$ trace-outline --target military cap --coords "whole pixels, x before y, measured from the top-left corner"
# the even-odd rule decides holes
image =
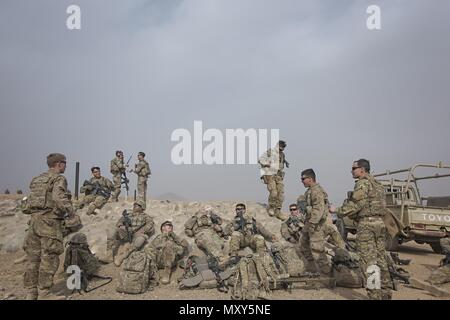
[[[58,153],[52,153],[47,156],[47,163],[49,167],[53,167],[54,166],[58,163],[61,162],[65,162],[66,160],[66,159],[65,155]]]
[[[76,233],[75,236],[74,234],[70,240],[71,243],[78,244],[88,244],[87,238],[85,234],[83,233]]]
[[[173,227],[173,224],[171,220],[167,220],[163,222],[160,227],[160,230],[162,230],[162,229],[165,225],[169,225]]]
[[[143,209],[147,208],[146,207],[146,205],[144,201],[142,200],[138,200],[134,202],[134,206],[138,206],[142,208]]]

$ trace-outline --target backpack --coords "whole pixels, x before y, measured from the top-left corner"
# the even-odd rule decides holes
[[[231,300],[246,300],[267,299],[272,289],[274,289],[277,285],[278,274],[273,261],[269,254],[265,254],[263,255],[249,255],[241,259],[236,267],[236,273],[230,278],[231,292]]]
[[[30,184],[30,192],[29,196],[24,198],[21,203],[21,211],[25,214],[31,214],[35,212],[43,210],[48,209],[48,203],[47,194],[52,190],[55,179],[55,176],[46,172],[33,178]]]
[[[68,267],[74,265],[78,266],[81,272],[81,290],[88,292],[94,290],[99,287],[88,290],[89,281],[94,277],[98,277],[104,279],[110,279],[110,277],[105,277],[97,276],[96,273],[100,267],[100,263],[97,257],[91,252],[85,234],[79,233],[74,235],[70,241],[66,245],[67,247],[64,260],[64,270],[67,271]],[[110,282],[108,282],[101,285],[102,286]]]
[[[154,267],[151,260],[144,251],[135,251],[124,261],[122,269],[119,276],[119,283],[116,289],[117,292],[131,294],[140,294],[146,292],[149,286],[150,279],[154,274]]]
[[[216,263],[218,262],[213,258],[205,256],[200,256],[192,255],[187,258],[184,264],[184,272],[179,284],[179,290],[202,288],[200,289],[205,289],[218,288],[221,292],[228,290],[226,281],[233,275],[234,271],[233,267],[235,264],[232,260],[223,272]]]
[[[336,286],[340,287],[351,288],[360,288],[364,287],[364,276],[359,263],[359,258],[355,255],[344,249],[337,249],[334,257],[333,258],[333,275],[336,281]]]

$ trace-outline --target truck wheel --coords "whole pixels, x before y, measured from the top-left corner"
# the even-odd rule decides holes
[[[438,254],[442,254],[442,248],[440,244],[440,242],[431,242],[433,243],[429,243],[433,251]]]
[[[389,234],[387,234],[386,238],[385,247],[387,251],[397,251],[399,246],[399,237],[397,236],[393,237]]]
[[[338,218],[336,222],[336,226],[338,230],[338,231],[342,237],[344,241],[347,241],[347,238],[348,232],[345,226],[343,219],[339,218]]]

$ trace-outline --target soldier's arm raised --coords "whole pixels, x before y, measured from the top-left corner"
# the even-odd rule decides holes
[[[142,228],[142,232],[145,234],[150,237],[155,233],[154,222],[152,218],[150,216],[146,215],[145,224]]]

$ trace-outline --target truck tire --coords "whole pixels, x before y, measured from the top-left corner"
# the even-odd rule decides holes
[[[343,219],[339,218],[336,221],[336,226],[338,230],[338,231],[342,237],[344,241],[347,241],[348,230],[346,228]]]
[[[429,243],[429,244],[434,252],[434,253],[441,254],[442,254],[442,248],[439,241],[437,242],[433,242]]]
[[[399,243],[399,239],[398,235],[392,238],[393,237],[389,234],[387,234],[386,238],[385,247],[387,251],[398,251]]]

